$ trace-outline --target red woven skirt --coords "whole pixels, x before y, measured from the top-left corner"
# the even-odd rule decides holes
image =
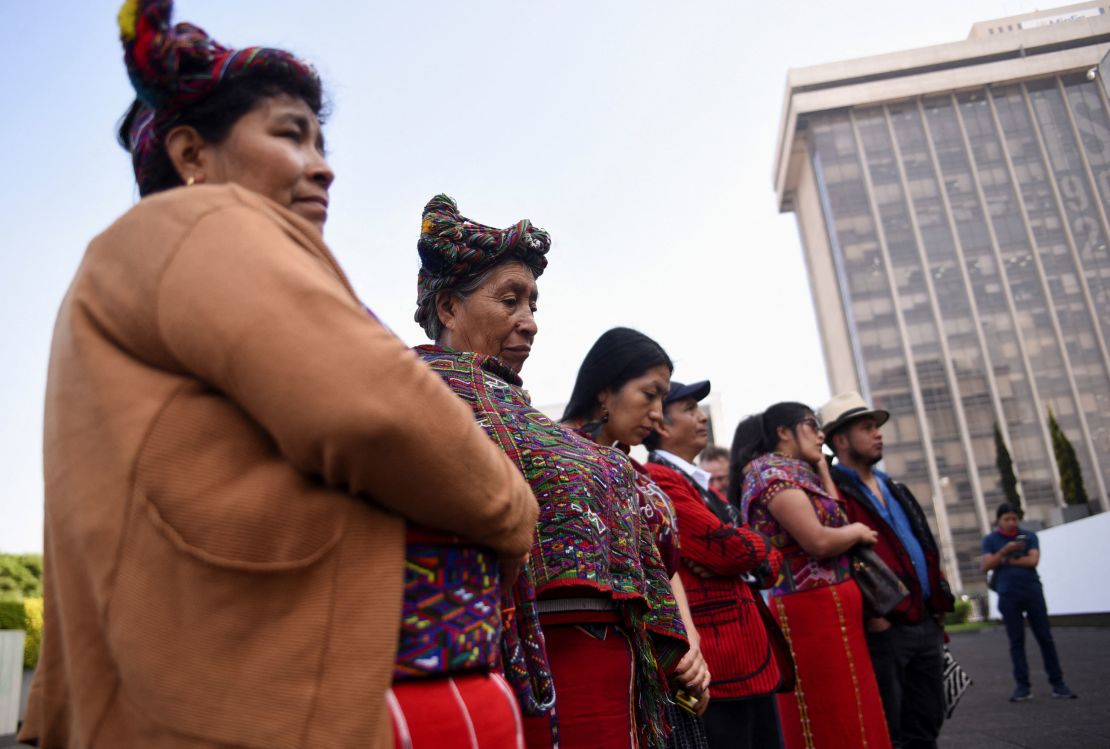
[[[520,710],[510,687],[500,674],[475,673],[455,676],[435,677],[394,682],[388,696],[394,732],[395,749],[524,749],[524,740]]]
[[[785,749],[890,749],[891,745],[878,690],[864,635],[861,593],[853,579],[838,584],[771,598],[771,607],[790,645],[796,666],[797,681],[794,693],[777,695]]]
[[[544,623],[546,648],[556,692],[554,715],[524,718],[527,749],[550,749],[553,745],[553,722],[557,721],[559,749],[623,749],[639,746],[633,699],[634,678],[632,645],[627,636],[615,625],[550,625]]]

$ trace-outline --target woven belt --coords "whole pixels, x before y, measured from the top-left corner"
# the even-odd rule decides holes
[[[566,598],[544,599],[537,601],[537,607],[540,614],[562,613],[584,611],[611,611],[616,610],[616,605],[613,599],[597,597],[586,597],[584,598]]]

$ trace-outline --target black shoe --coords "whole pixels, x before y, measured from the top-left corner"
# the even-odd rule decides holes
[[[1059,699],[1077,699],[1078,695],[1073,692],[1065,685],[1061,684],[1061,685],[1053,687],[1052,692],[1052,697]]]
[[[1031,700],[1033,696],[1029,687],[1025,686],[1017,686],[1014,690],[1009,700],[1011,702],[1019,702]]]

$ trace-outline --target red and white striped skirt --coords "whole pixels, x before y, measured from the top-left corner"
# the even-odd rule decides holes
[[[387,696],[393,722],[395,749],[525,749],[520,709],[510,687],[500,673],[474,673],[468,674],[394,682]]]

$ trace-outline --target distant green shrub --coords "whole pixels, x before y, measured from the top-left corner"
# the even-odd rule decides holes
[[[43,627],[43,600],[39,598],[26,598],[24,602],[24,619],[26,636],[24,654],[24,668],[31,669],[37,665],[41,648]]]
[[[18,600],[24,598],[42,598],[43,561],[40,554],[0,554],[0,600]]]
[[[972,601],[967,599],[960,598],[955,601],[954,610],[947,618],[946,621],[953,624],[964,624],[968,621],[972,611]]]
[[[8,630],[25,628],[25,618],[24,605],[22,600],[0,600],[0,629],[4,629]]]

